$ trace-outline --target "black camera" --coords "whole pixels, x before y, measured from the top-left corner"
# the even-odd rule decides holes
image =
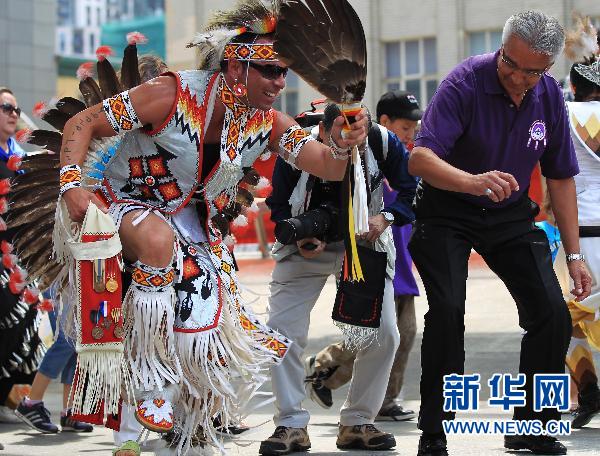
[[[278,222],[275,227],[274,233],[277,240],[284,245],[293,244],[300,240],[313,237],[319,239],[328,243],[342,240],[339,228],[339,211],[337,207],[330,202],[324,202],[314,209],[308,211],[297,216]]]

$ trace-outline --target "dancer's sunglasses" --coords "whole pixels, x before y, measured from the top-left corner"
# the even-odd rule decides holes
[[[271,64],[261,65],[254,62],[248,62],[249,66],[253,68],[259,72],[264,78],[271,80],[275,80],[282,76],[285,78],[288,72],[288,67],[281,67],[277,65]]]
[[[14,111],[17,116],[20,116],[21,112],[21,108],[13,106],[12,104],[8,103],[2,103],[4,104],[0,104],[0,110],[6,114],[9,115]]]

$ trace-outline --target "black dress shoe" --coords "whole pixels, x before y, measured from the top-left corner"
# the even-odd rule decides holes
[[[444,433],[432,434],[427,433],[423,433],[420,438],[417,456],[448,456],[447,448],[447,444],[446,437]]]
[[[529,450],[532,454],[549,455],[563,455],[567,454],[567,448],[554,437],[546,436],[520,435],[516,435],[512,436],[504,436],[504,447],[511,450]]]

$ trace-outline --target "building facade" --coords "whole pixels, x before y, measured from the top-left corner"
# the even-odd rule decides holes
[[[438,84],[453,67],[468,56],[497,50],[500,46],[502,29],[507,18],[514,13],[530,9],[538,9],[559,19],[563,25],[571,27],[573,11],[592,16],[600,26],[600,0],[507,0],[500,2],[496,0],[421,0],[417,4],[409,0],[349,0],[356,10],[363,23],[368,47],[368,80],[365,104],[373,109],[380,95],[387,90],[398,88],[413,91],[422,105],[426,105],[435,91]],[[171,0],[166,2],[167,32],[167,62],[174,68],[193,68],[196,64],[195,53],[184,47],[215,8],[215,3],[208,0]],[[279,102],[281,108],[291,114],[309,108],[309,101],[320,96],[302,81],[292,75],[288,77],[287,86]],[[562,79],[568,72],[570,64],[561,56],[550,71],[558,79]],[[234,4],[234,0],[221,0],[218,9],[226,8]]]
[[[0,86],[7,86],[14,92],[21,106],[27,114],[31,115],[31,109],[36,102],[48,99],[55,95],[56,81],[56,63],[54,57],[54,38],[56,23],[56,0],[8,0],[0,3],[1,7],[0,18]]]

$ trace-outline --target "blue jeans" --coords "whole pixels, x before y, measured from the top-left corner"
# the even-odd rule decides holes
[[[49,378],[56,379],[61,373],[61,384],[72,385],[76,365],[77,357],[75,349],[75,345],[73,341],[66,338],[63,331],[60,331],[57,338],[48,350],[39,366],[38,371]],[[56,334],[56,313],[53,311],[48,314],[53,332]],[[64,303],[63,315],[67,315],[69,303]]]

